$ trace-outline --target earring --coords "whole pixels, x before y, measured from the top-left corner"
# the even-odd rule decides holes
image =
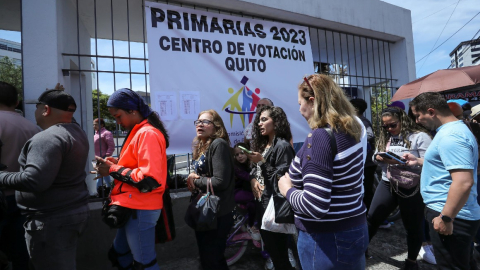
[[[134,111],[133,114],[134,115],[135,115]]]

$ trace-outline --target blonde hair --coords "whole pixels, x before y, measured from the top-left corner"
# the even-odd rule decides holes
[[[192,143],[193,155],[193,159],[198,159],[209,147],[211,143],[217,138],[223,138],[230,146],[230,140],[222,119],[218,113],[214,110],[210,109],[211,110],[206,110],[199,113],[197,119],[203,114],[207,113],[211,115],[213,119],[213,123],[215,131],[205,143],[197,137],[195,137]]]
[[[308,121],[309,125],[312,129],[324,127],[328,124],[334,131],[347,133],[354,138],[359,143],[363,126],[354,118],[355,114],[355,110],[341,88],[328,76],[321,74],[314,74],[307,77],[309,84],[304,80],[299,86],[300,95],[308,102],[313,102],[308,99],[314,96],[313,105],[314,114],[313,114]]]

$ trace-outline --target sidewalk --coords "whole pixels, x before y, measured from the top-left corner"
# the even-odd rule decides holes
[[[397,221],[393,226],[388,229],[380,229],[375,237],[369,247],[369,251],[373,258],[367,261],[367,269],[376,270],[380,270],[401,269],[406,257],[407,251],[405,235],[405,231],[401,221]],[[261,256],[259,250],[249,243],[249,247],[244,255],[237,263],[230,267],[231,270],[264,270],[264,260]],[[186,258],[180,261],[160,262],[160,266],[162,270],[192,269],[195,270],[200,269],[198,258]],[[431,270],[436,269],[435,266],[419,260],[419,269]]]

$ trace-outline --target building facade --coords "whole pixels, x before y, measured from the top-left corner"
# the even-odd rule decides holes
[[[38,1],[16,0],[8,1],[0,0],[0,29],[22,32],[21,56],[23,60],[24,100],[35,99],[46,89],[60,82],[77,101],[78,107],[75,117],[87,134],[93,134],[92,121],[92,89],[98,89],[108,94],[117,89],[126,87],[143,93],[144,98],[149,99],[149,81],[147,43],[145,24],[145,2],[141,0],[111,1],[107,0],[52,0]],[[356,1],[352,0],[306,0],[290,1],[268,0],[181,0],[159,2],[213,12],[300,25],[308,27],[313,58],[312,71],[328,74],[352,96],[363,98],[373,107],[389,99],[400,86],[416,79],[411,18],[411,11],[377,0]],[[25,104],[25,116],[34,122],[34,106]],[[379,110],[365,114],[372,120],[379,119]],[[89,159],[93,159],[93,137],[91,135]],[[95,192],[94,181],[87,179],[91,193]]]
[[[20,66],[21,66],[21,58],[22,56],[21,43],[3,39],[0,38],[0,62],[3,57],[8,57],[15,65]]]
[[[480,64],[480,39],[473,39],[475,40],[465,41],[460,43],[449,55],[451,59],[451,63],[449,68],[457,68],[476,65]]]

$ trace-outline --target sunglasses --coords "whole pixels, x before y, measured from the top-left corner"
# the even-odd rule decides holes
[[[199,126],[200,124],[207,125],[213,124],[213,122],[209,120],[204,119],[206,120],[195,120],[194,123],[195,126]]]
[[[391,123],[386,125],[382,125],[382,126],[386,131],[388,128],[392,128],[393,129],[397,127],[398,123],[399,122],[394,122],[396,123]]]

